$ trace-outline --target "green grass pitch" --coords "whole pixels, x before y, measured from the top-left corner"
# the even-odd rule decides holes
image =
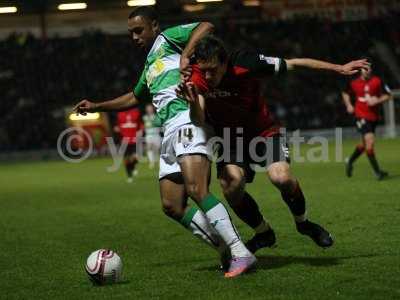
[[[391,178],[381,182],[376,181],[365,156],[356,163],[353,179],[345,178],[343,163],[293,163],[293,172],[299,179],[307,199],[310,219],[319,222],[332,232],[336,244],[331,249],[323,250],[314,245],[311,240],[297,234],[289,212],[276,191],[266,179],[264,174],[258,174],[254,183],[248,187],[277,233],[278,248],[259,251],[258,269],[253,273],[231,280],[224,279],[220,271],[216,254],[161,212],[156,172],[148,170],[145,164],[140,165],[138,179],[130,185],[125,182],[123,169],[116,173],[108,173],[105,168],[111,165],[111,159],[93,159],[76,165],[64,162],[10,163],[0,165],[0,299],[146,299],[150,298],[195,299],[400,299],[400,222],[400,140],[380,140],[377,144],[377,154],[382,167],[390,172]],[[90,252],[100,248],[112,248],[122,257],[124,265],[124,282],[111,286],[93,288],[84,271],[84,263]],[[233,218],[244,240],[248,239],[253,233],[235,217]],[[357,141],[345,141],[344,153],[349,153]],[[212,191],[221,196],[218,185],[213,178]]]

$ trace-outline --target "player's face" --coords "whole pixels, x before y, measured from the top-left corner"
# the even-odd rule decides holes
[[[206,81],[209,86],[213,88],[217,87],[221,82],[226,72],[227,68],[227,62],[223,63],[219,62],[220,61],[216,58],[213,59],[209,61],[198,61],[198,64],[200,69],[204,75]]]
[[[149,49],[157,35],[158,35],[159,29],[158,23],[155,21],[151,21],[145,17],[139,16],[128,19],[128,30],[131,37],[136,46],[144,50]]]
[[[370,67],[366,68],[364,70],[364,67],[361,71],[361,76],[366,79],[370,78],[372,73],[372,68]]]

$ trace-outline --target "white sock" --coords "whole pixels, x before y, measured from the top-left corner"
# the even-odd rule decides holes
[[[198,210],[194,216],[190,225],[191,228],[194,235],[209,243],[220,253],[226,250],[227,246],[223,240],[219,236],[215,229],[213,228],[204,214],[204,213]]]
[[[203,212],[192,206],[186,213],[184,217],[180,222],[194,235],[207,244],[216,250],[220,253],[226,250],[227,247],[223,240],[220,238],[214,228],[211,226]]]
[[[155,154],[153,150],[149,150],[148,149],[147,154],[149,161],[150,164],[153,165],[155,160]]]
[[[201,207],[204,212],[210,224],[212,225],[219,235],[229,247],[231,251],[232,257],[238,257],[253,256],[250,252],[245,246],[241,240],[232,222],[228,212],[222,203],[219,202],[213,195],[209,194],[200,204]]]

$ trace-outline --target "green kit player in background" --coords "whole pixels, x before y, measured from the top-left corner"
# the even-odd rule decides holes
[[[149,162],[149,168],[153,170],[156,160],[159,155],[161,140],[160,133],[160,129],[156,123],[156,118],[155,109],[152,104],[147,104],[145,109],[145,113],[143,117],[144,127],[145,132],[146,152]]]
[[[178,97],[175,91],[181,79],[187,79],[190,75],[189,59],[193,53],[196,42],[214,29],[210,23],[203,22],[173,27],[161,32],[155,11],[150,7],[140,7],[131,13],[128,20],[128,29],[135,44],[148,53],[144,69],[133,91],[112,100],[95,103],[84,99],[73,108],[78,113],[84,114],[87,112],[125,110],[136,105],[141,101],[151,101],[156,109],[158,122],[162,126],[164,134],[161,146],[159,180],[161,199],[164,212],[170,217],[178,221],[194,234],[218,250],[226,268],[225,277],[235,277],[250,269],[256,262],[254,255],[245,247],[238,234],[224,205],[209,191],[208,184],[210,176],[211,150],[207,146],[208,134],[206,129],[191,124],[189,107],[186,101]],[[196,202],[200,209],[187,206],[187,200],[188,196]],[[232,256],[227,262],[227,253]]]

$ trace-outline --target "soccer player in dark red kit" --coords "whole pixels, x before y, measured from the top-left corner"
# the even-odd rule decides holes
[[[143,132],[143,124],[139,108],[135,107],[126,111],[118,112],[117,117],[117,125],[114,130],[119,133],[121,138],[121,144],[128,144],[124,154],[124,162],[127,175],[128,176],[127,181],[129,183],[133,182],[132,175],[137,175],[137,171],[135,168],[138,162],[137,149],[137,142],[138,138],[142,136]]]
[[[351,178],[353,171],[353,163],[365,152],[378,180],[385,178],[389,174],[380,168],[375,155],[374,145],[375,143],[375,130],[377,123],[380,119],[379,109],[381,104],[392,98],[390,89],[384,83],[382,79],[372,73],[372,65],[368,68],[363,70],[358,78],[350,81],[345,91],[342,92],[342,97],[348,113],[354,115],[356,119],[356,125],[358,130],[362,136],[361,143],[357,145],[354,151],[346,163],[346,175]],[[355,102],[355,105],[352,104],[352,98]]]
[[[196,63],[193,67],[193,73],[190,82],[181,83],[179,87],[180,94],[190,102],[191,119],[199,125],[207,123],[212,125],[217,136],[224,137],[224,130],[230,129],[230,134],[235,134],[239,128],[244,147],[240,148],[237,144],[238,136],[233,140],[231,135],[231,144],[219,154],[224,160],[217,162],[217,174],[225,197],[232,208],[241,220],[254,229],[256,235],[246,245],[250,251],[254,252],[261,248],[272,246],[275,242],[275,234],[260,212],[256,202],[245,190],[245,182],[252,182],[255,173],[250,164],[255,164],[262,167],[273,184],[280,190],[282,198],[289,208],[293,216],[298,232],[309,237],[320,247],[329,247],[334,243],[331,235],[321,226],[308,220],[306,213],[306,207],[305,198],[298,181],[290,172],[288,149],[284,138],[280,133],[279,126],[270,115],[268,108],[261,94],[260,79],[273,75],[280,75],[299,67],[332,71],[344,75],[353,75],[368,64],[365,60],[354,61],[344,65],[338,65],[311,59],[284,59],[266,56],[262,54],[243,51],[236,52],[229,56],[221,40],[213,36],[207,36],[196,45],[195,52]]]

